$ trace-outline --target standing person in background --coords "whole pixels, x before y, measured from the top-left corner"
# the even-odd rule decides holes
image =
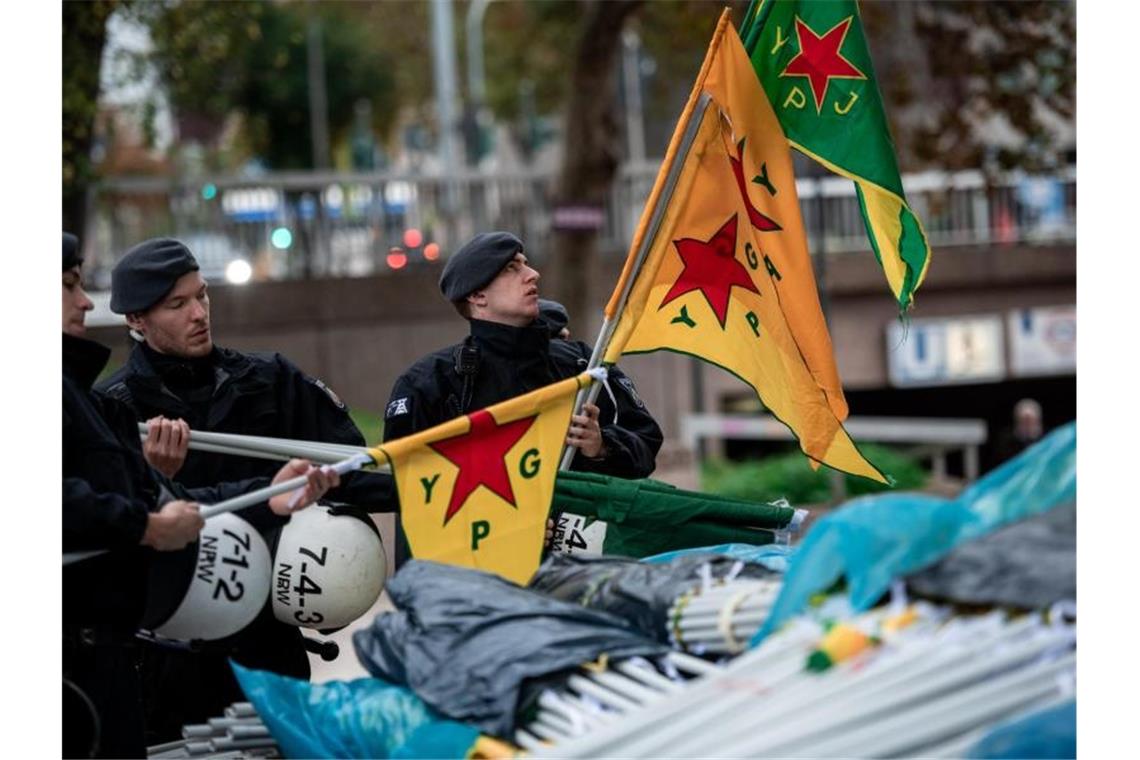
[[[128,251],[112,271],[111,311],[124,315],[136,341],[125,366],[97,386],[98,390],[126,404],[149,429],[143,452],[154,467],[186,487],[265,475],[276,467],[270,460],[188,450],[190,430],[299,439],[362,446],[366,443],[340,399],[326,384],[305,374],[284,356],[244,353],[216,346],[212,338],[208,287],[190,250],[177,239],[161,238],[144,241]],[[233,638],[204,645],[198,653],[152,647],[146,651],[144,668],[153,744],[180,738],[183,724],[203,722],[244,697],[227,661],[231,657],[244,666],[302,679],[310,677],[310,664],[300,629],[276,620],[268,603],[254,623]],[[345,484],[329,497],[377,511],[391,511],[396,505],[390,474],[356,473],[344,477]],[[265,537],[271,547],[275,538],[271,529]]]
[[[1012,425],[1001,430],[997,437],[993,462],[995,467],[1019,454],[1041,439],[1044,435],[1043,411],[1040,403],[1033,399],[1025,398],[1020,400],[1014,405],[1012,415]]]
[[[144,611],[150,551],[176,551],[195,541],[204,523],[196,502],[217,502],[269,483],[265,478],[190,490],[179,487],[150,468],[142,455],[135,417],[119,403],[91,392],[92,383],[109,359],[110,349],[86,339],[85,315],[94,307],[83,289],[78,239],[64,232],[62,287],[63,551],[110,550],[106,554],[65,566],[63,573],[63,656],[64,692],[63,727],[65,756],[87,756],[93,749],[98,757],[144,757],[146,752],[144,708],[137,667],[136,632]],[[276,482],[310,472],[301,507],[309,504],[340,479],[295,459],[277,472]],[[292,494],[283,494],[269,503],[276,520],[285,522]],[[263,505],[242,512],[268,512]]]

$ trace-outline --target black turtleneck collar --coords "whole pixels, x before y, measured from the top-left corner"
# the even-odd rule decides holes
[[[215,346],[210,353],[203,357],[187,358],[164,354],[154,350],[145,342],[140,344],[136,350],[141,350],[144,357],[165,385],[172,389],[184,389],[205,386],[214,387],[214,369],[217,350]]]
[[[550,336],[547,326],[538,320],[525,327],[519,327],[476,319],[470,319],[471,336],[480,349],[508,358],[519,359],[529,359],[538,356],[545,356],[549,349]]]
[[[111,354],[111,350],[99,343],[87,339],[75,337],[63,332],[62,349],[62,366],[65,373],[86,389],[90,389],[107,362]]]

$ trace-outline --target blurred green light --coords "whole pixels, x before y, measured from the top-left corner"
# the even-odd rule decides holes
[[[287,227],[277,227],[271,234],[271,242],[274,247],[283,250],[288,249],[292,243],[292,233]]]
[[[214,199],[217,194],[217,187],[212,183],[208,183],[203,186],[201,193],[203,199],[208,201]]]

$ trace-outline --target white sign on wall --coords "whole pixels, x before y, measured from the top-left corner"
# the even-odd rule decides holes
[[[1007,322],[1010,344],[1010,373],[1015,376],[1032,376],[1074,374],[1076,370],[1076,306],[1054,306],[1014,310],[1008,314]]]
[[[912,320],[909,324],[889,323],[887,330],[887,353],[890,382],[893,386],[904,387],[990,382],[1002,379],[1005,373],[1003,324],[999,315],[955,318]]]

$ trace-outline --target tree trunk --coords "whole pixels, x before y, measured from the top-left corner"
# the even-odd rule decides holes
[[[62,216],[64,229],[83,237],[85,232],[87,189],[94,176],[90,155],[97,109],[101,58],[106,36],[106,21],[118,3],[113,0],[101,0],[90,2],[63,2],[62,98],[62,135],[63,165]]]
[[[554,207],[581,206],[603,208],[620,162],[620,133],[616,102],[618,62],[621,51],[621,33],[625,21],[641,4],[641,0],[594,0],[587,8],[577,43],[571,79],[571,88],[565,120],[563,162],[554,196]],[[546,267],[548,275],[542,291],[565,304],[571,319],[571,327],[576,337],[591,342],[594,335],[586,333],[594,324],[594,315],[587,311],[598,288],[608,288],[609,284],[597,282],[597,229],[554,229],[552,236],[552,254]]]

